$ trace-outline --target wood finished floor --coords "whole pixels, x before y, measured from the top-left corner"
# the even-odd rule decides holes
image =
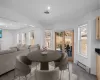
[[[72,72],[78,76],[78,80],[98,80],[95,78],[97,77],[88,73],[83,69],[75,64],[74,65],[73,63]]]
[[[72,72],[78,76],[78,80],[97,80],[96,77],[96,76],[89,74],[81,68],[79,67],[75,64],[73,64],[72,67]],[[14,71],[15,70],[11,71],[1,76],[0,75],[0,80],[12,80],[14,77]]]

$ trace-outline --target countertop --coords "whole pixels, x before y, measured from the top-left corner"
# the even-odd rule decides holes
[[[100,48],[95,48],[95,52],[99,55],[100,55]]]

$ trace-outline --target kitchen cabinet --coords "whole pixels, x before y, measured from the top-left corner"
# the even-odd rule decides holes
[[[96,70],[97,80],[100,80],[100,48],[95,48],[96,56]]]
[[[98,54],[97,56],[96,59],[97,57],[96,63],[97,68],[96,66],[97,75],[97,79],[100,80],[100,56]]]
[[[96,39],[100,40],[100,17],[97,17],[96,20]]]

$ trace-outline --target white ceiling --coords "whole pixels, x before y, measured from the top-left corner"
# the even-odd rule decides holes
[[[9,29],[7,28],[12,29],[18,29],[23,27],[17,24],[19,23],[14,22],[4,19],[0,19],[0,28],[5,29]]]
[[[24,24],[14,21],[2,18],[0,18],[0,29],[11,29],[11,30],[24,28],[27,27],[34,27],[34,26],[26,24]]]
[[[20,21],[21,19],[21,22],[27,23],[27,21],[30,21],[31,23],[35,23],[34,22],[41,25],[45,27],[47,26],[51,26],[57,23],[67,23],[71,22],[75,20],[77,20],[88,13],[92,11],[94,11],[100,8],[99,7],[100,0],[0,0],[0,7],[2,7],[4,9],[8,9],[17,13],[25,17],[24,19],[19,17],[18,18],[18,19],[15,18],[13,13],[14,12],[10,13],[10,17],[7,13],[6,16],[2,13],[4,18],[5,17],[10,18],[14,20]],[[49,5],[51,7],[50,14],[44,14],[44,12]],[[11,13],[13,17],[11,18]],[[1,13],[0,16],[1,17],[2,17]],[[17,14],[16,16],[18,16]]]

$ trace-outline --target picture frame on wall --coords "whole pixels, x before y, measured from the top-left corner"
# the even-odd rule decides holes
[[[2,29],[0,29],[0,38],[2,38]]]

